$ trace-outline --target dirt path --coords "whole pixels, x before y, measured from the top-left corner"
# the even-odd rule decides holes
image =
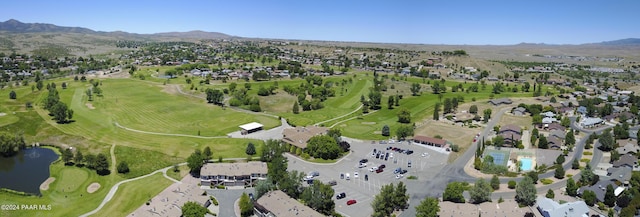
[[[363,105],[360,105],[359,107],[352,111],[348,113],[338,117],[327,120],[322,121],[314,124],[316,126],[320,125],[324,123],[332,121],[345,117],[354,113],[360,110],[361,108],[362,110]]]
[[[156,135],[169,136],[188,137],[204,139],[213,139],[224,138],[228,138],[228,136],[214,136],[210,137],[202,136],[189,135],[185,134],[177,134],[163,133],[153,132],[138,130],[122,126],[118,122],[114,122],[115,125],[120,128],[126,130],[134,132],[147,134]]]

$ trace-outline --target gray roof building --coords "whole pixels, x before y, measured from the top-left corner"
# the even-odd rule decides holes
[[[320,213],[292,198],[287,195],[283,192],[279,190],[275,190],[267,193],[259,198],[254,205],[254,210],[256,215],[260,217],[325,217]]]
[[[538,197],[536,201],[538,211],[545,217],[562,217],[566,216],[575,217],[581,217],[579,216],[588,217],[589,215],[589,208],[584,201],[579,201],[568,203],[560,204],[556,202],[551,199],[544,197]]]

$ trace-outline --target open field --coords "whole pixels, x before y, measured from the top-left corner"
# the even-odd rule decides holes
[[[448,123],[449,121],[445,120],[441,121],[425,120],[422,126],[417,128],[415,131],[415,135],[421,135],[430,137],[434,137],[439,134],[445,140],[459,146],[459,153],[451,152],[449,159],[456,159],[458,155],[464,153],[469,146],[471,145],[476,134],[484,128],[472,128],[460,126],[454,124]]]
[[[157,173],[149,177],[123,184],[119,188],[115,196],[94,216],[125,216],[134,211],[139,207],[171,185],[173,182],[166,178],[161,173]]]
[[[167,175],[177,180],[182,180],[185,176],[189,174],[189,169],[187,165],[180,165],[182,166],[178,166],[179,170],[178,172],[174,172],[173,168],[172,168],[167,171]]]
[[[115,150],[116,162],[118,163],[122,162],[126,162],[130,168],[130,172],[124,175],[118,174],[126,178],[131,178],[140,176],[148,174],[160,168],[171,166],[178,163],[184,162],[184,159],[174,157],[155,151],[146,150],[123,146],[116,146]]]
[[[509,124],[519,126],[525,129],[531,130],[532,128],[532,117],[530,116],[515,116],[510,114],[507,114],[503,115],[499,123],[498,122],[498,126],[502,126],[509,125]]]

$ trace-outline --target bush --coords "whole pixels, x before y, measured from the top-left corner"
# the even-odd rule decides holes
[[[454,152],[459,152],[459,146],[454,144],[450,146],[451,150]]]
[[[588,155],[586,156],[593,155],[593,153],[589,151],[585,151],[584,150],[583,155]]]
[[[513,180],[510,180],[508,183],[508,188],[511,189],[515,189],[515,188],[517,184],[517,182]]]
[[[548,185],[553,183],[554,182],[550,179],[541,179],[540,182],[544,185]]]
[[[418,178],[416,176],[410,175],[412,176],[408,176],[407,179],[413,180],[417,180]]]
[[[210,196],[210,199],[212,203],[213,204],[217,206],[219,205],[219,204],[216,198],[212,196]]]

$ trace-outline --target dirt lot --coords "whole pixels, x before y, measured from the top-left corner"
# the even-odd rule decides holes
[[[446,120],[438,121],[430,120],[426,120],[424,124],[415,131],[415,135],[420,135],[432,137],[439,135],[445,140],[454,144],[458,145],[460,148],[460,152],[457,153],[453,152],[450,154],[449,161],[450,162],[454,160],[468,148],[472,142],[475,135],[483,129],[481,128],[474,128],[464,127],[459,125],[453,124]]]
[[[501,126],[509,125],[510,124],[522,127],[524,129],[532,129],[532,120],[531,116],[516,116],[509,113],[505,113],[502,117],[498,125]]]

